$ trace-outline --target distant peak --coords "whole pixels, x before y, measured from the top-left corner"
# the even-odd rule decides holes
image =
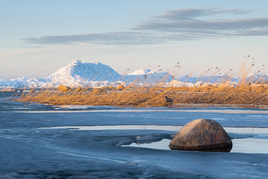
[[[153,70],[144,68],[144,69],[137,70],[127,75],[145,75],[160,74],[166,74],[169,72],[165,72],[160,69],[155,69]]]
[[[129,74],[130,75],[141,75],[148,74],[152,71],[149,69],[144,69],[146,68],[138,70],[137,70]]]
[[[120,74],[119,74],[110,67],[101,63],[97,62],[83,62],[79,60],[75,60],[66,66],[61,68],[57,71],[49,76],[49,78],[52,78],[55,82],[59,83],[63,81],[71,81],[75,83],[77,83],[82,80],[93,81],[115,81],[119,79],[120,78]]]

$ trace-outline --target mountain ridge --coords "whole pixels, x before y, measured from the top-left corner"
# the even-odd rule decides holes
[[[122,75],[117,72],[109,66],[98,62],[83,62],[80,60],[74,60],[74,61],[63,67],[58,70],[47,77],[39,78],[25,78],[23,77],[15,79],[8,80],[0,79],[0,89],[5,88],[39,88],[54,87],[60,84],[76,87],[81,86],[79,87],[88,86],[97,87],[120,84],[128,85],[129,84],[145,84],[149,85],[158,84],[164,84],[172,86],[191,86],[198,83],[199,84],[220,83],[223,81],[229,81],[233,84],[237,84],[241,78],[237,77],[233,78],[223,74],[219,75],[209,76],[195,77],[183,76],[177,79],[172,76],[167,72],[164,72],[159,69],[152,70],[144,68],[133,72],[126,75]],[[260,74],[252,74],[247,75],[247,78],[255,81],[260,80],[264,81],[268,81],[268,75]]]

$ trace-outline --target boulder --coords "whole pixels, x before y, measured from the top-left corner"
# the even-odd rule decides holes
[[[213,120],[207,119],[198,119],[188,123],[180,129],[174,137],[169,145],[170,149],[173,150],[181,150],[200,151],[223,152],[229,152],[232,148],[232,142],[229,136],[219,123]]]
[[[61,85],[59,85],[59,90],[62,92],[66,92],[71,90],[71,88],[67,86]]]
[[[117,90],[123,90],[125,88],[124,85],[121,84],[117,86]]]

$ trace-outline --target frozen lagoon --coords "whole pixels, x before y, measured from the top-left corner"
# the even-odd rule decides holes
[[[0,178],[110,178],[232,178],[266,178],[268,166],[268,148],[263,147],[268,139],[268,110],[228,108],[184,109],[156,108],[144,109],[105,107],[52,106],[28,104],[6,101],[6,93],[1,97],[0,104]],[[255,152],[238,151],[229,153],[219,153],[176,151],[138,147],[130,147],[126,146],[134,142],[143,144],[168,139],[177,132],[177,128],[197,118],[204,118],[216,120],[224,127],[232,138],[248,146],[241,149],[256,148]],[[148,128],[155,125],[154,129]],[[137,130],[136,126],[142,126]]]

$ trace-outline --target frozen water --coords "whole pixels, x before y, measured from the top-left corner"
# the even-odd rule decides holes
[[[262,139],[253,138],[249,137],[251,138],[244,138],[232,139],[233,146],[231,151],[229,152],[234,153],[238,153],[257,154],[268,154],[268,138]],[[122,147],[136,147],[153,149],[162,150],[170,150],[169,145],[171,141],[170,139],[163,139],[160,141],[146,143],[142,143],[132,142],[131,144],[127,145],[122,145]]]
[[[169,143],[172,141],[169,139],[161,139],[163,140],[149,143],[141,143],[143,144],[136,143],[134,142],[128,145],[121,145],[121,147],[134,147],[147,148],[151,149],[166,150],[170,150],[169,145]]]
[[[0,93],[0,166],[0,178],[179,178],[267,178],[268,154],[259,150],[266,150],[264,141],[268,140],[268,135],[265,130],[268,126],[268,115],[265,110],[260,110],[229,108],[187,109],[152,108],[146,109],[102,107],[66,107],[42,105],[14,102],[9,100],[10,93]],[[259,154],[242,152],[220,153],[160,150],[138,147],[119,147],[123,145],[129,145],[134,142],[142,144],[169,139],[177,132],[178,127],[198,118],[213,118],[223,126],[234,140],[241,141],[242,148],[253,148]],[[106,130],[106,126],[141,126],[145,128],[137,130],[133,128]],[[99,130],[85,130],[89,126],[104,127]],[[176,128],[171,130],[162,130],[166,126],[172,126]],[[157,126],[151,131],[149,126]],[[253,147],[249,142],[255,143]],[[234,131],[228,131],[231,127]]]
[[[245,127],[224,127],[225,130],[230,134],[232,138],[233,146],[231,152],[238,153],[262,153],[268,154],[268,128],[255,128],[249,127],[251,128]],[[63,126],[44,128],[39,129],[59,129],[82,130],[91,130],[95,131],[102,130],[155,130],[174,131],[174,135],[178,130],[180,130],[182,126],[168,126],[160,125],[162,126],[156,125],[114,125],[110,126]],[[122,145],[122,147],[137,147],[155,149],[170,150],[169,145],[172,139],[166,139],[164,138],[160,141],[154,141],[152,137],[146,140],[146,143],[141,143],[140,145],[140,140],[133,142],[128,145]]]

